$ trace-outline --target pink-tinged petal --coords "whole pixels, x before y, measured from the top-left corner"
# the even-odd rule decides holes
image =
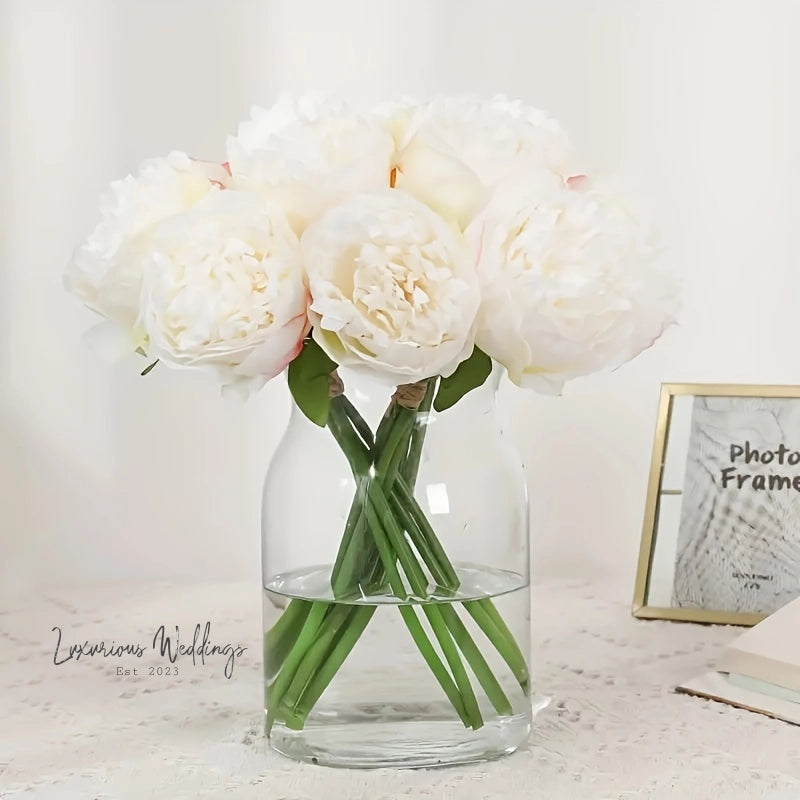
[[[211,184],[221,189],[227,188],[227,180],[231,175],[229,166],[227,162],[223,163],[189,156],[191,162],[200,166]]]
[[[282,327],[271,330],[263,342],[253,349],[251,353],[235,368],[236,374],[242,376],[259,376],[269,380],[281,373],[298,354],[302,348],[302,342],[311,327],[305,312],[293,318]]]
[[[568,188],[578,190],[584,190],[589,188],[589,177],[584,174],[579,174],[567,178],[565,182]]]

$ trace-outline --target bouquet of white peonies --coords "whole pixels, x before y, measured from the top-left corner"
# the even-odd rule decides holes
[[[115,353],[140,352],[153,364],[214,370],[224,387],[250,393],[288,367],[288,382],[296,404],[315,424],[329,428],[345,455],[358,485],[329,581],[336,600],[383,589],[398,599],[426,600],[433,592],[456,592],[459,577],[413,494],[425,429],[415,424],[419,412],[444,411],[485,380],[497,361],[516,385],[557,393],[566,379],[622,364],[653,343],[671,321],[677,300],[674,282],[657,264],[652,235],[623,200],[580,169],[559,126],[540,111],[501,97],[485,102],[467,96],[385,104],[361,114],[339,101],[309,96],[283,99],[269,110],[256,109],[228,142],[225,163],[200,161],[178,152],[143,163],[136,174],[114,183],[102,206],[102,219],[67,267],[66,286],[106,320],[91,333],[98,346]],[[292,602],[267,636],[269,657],[268,727],[276,720],[298,729],[368,624],[374,605]],[[422,606],[448,666],[437,656],[411,605],[399,605],[402,616],[422,655],[466,727],[480,728],[483,721],[459,659],[465,658],[499,715],[509,710],[508,700],[451,606]],[[371,372],[398,387],[380,425],[373,432],[348,397],[336,369],[340,366]],[[527,662],[490,598],[462,604],[527,691]]]

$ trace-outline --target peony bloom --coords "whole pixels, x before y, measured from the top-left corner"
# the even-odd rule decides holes
[[[109,323],[96,328],[94,335],[98,345],[119,355],[145,345],[146,337],[139,323],[140,301],[142,282],[142,261],[148,250],[150,232],[155,224],[192,206],[209,193],[218,191],[229,176],[222,165],[194,160],[179,152],[173,152],[169,156],[145,161],[134,175],[112,183],[110,191],[101,201],[101,220],[84,244],[77,249],[65,273],[64,284],[92,309],[108,319]]]
[[[440,97],[422,105],[404,102],[379,106],[375,113],[392,132],[395,143],[396,186],[412,193],[443,216],[464,228],[486,203],[491,193],[500,182],[519,172],[533,168],[545,168],[565,177],[571,173],[569,143],[557,123],[538,110],[500,96],[486,102],[470,96]]]
[[[309,95],[297,98],[283,97],[270,109],[252,108],[250,120],[240,124],[237,136],[228,139],[228,157],[234,183],[260,192],[283,208],[296,232],[301,233],[309,222],[317,218],[328,208],[357,193],[388,186],[393,146],[392,137],[385,127],[374,120],[353,112],[342,102]]]
[[[461,234],[420,201],[400,190],[389,189],[357,196],[332,209],[306,231],[301,241],[312,300],[309,313],[316,342],[340,365],[368,367],[399,382],[411,382],[439,374],[449,375],[473,349],[473,324],[479,301],[477,279],[470,253]]]
[[[307,309],[308,299],[300,258],[299,243],[280,209],[269,208],[259,195],[235,190],[210,193],[189,210],[160,222],[151,233],[150,249],[144,261],[141,321],[149,341],[148,354],[174,366],[199,366],[213,368],[225,384],[237,384],[256,389],[280,372],[298,353],[308,329]]]
[[[674,282],[654,267],[656,253],[649,231],[641,226],[621,200],[581,179],[562,182],[549,172],[540,171],[501,186],[483,213],[472,224],[467,234],[479,252],[479,272],[483,297],[478,316],[476,344],[505,367],[513,383],[546,391],[560,391],[564,380],[622,364],[652,344],[671,321],[676,304]]]
[[[393,103],[379,106],[375,113],[392,133],[395,144],[395,151],[392,162],[395,187],[414,195],[446,220],[455,224],[463,230],[472,218],[481,210],[488,200],[488,190],[474,170],[464,162],[448,143],[420,125],[424,117],[422,109],[410,103]]]

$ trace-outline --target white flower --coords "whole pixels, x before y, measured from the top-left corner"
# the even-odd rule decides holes
[[[395,144],[395,152],[392,161],[393,186],[414,195],[446,220],[454,223],[463,229],[488,201],[488,190],[475,171],[462,161],[452,147],[424,125],[424,114],[421,108],[409,102],[383,104],[375,110],[376,117],[382,121],[392,133]]]
[[[462,235],[422,203],[401,190],[386,190],[360,195],[335,208],[307,230],[301,241],[312,300],[309,314],[315,339],[337,364],[368,367],[399,382],[411,382],[439,374],[450,375],[464,358],[470,355],[473,345],[473,324],[480,297],[473,261]]]
[[[412,193],[443,216],[456,222],[463,228],[484,206],[491,192],[500,182],[521,171],[542,166],[565,177],[571,173],[569,144],[558,124],[541,111],[499,96],[487,102],[471,96],[438,97],[422,105],[404,102],[379,106],[375,114],[386,121],[395,141],[396,153],[393,165],[397,168],[396,186]]]
[[[388,186],[393,143],[390,133],[378,121],[356,114],[340,101],[308,95],[297,98],[283,96],[271,109],[252,108],[250,120],[240,124],[237,136],[228,139],[228,157],[234,184],[259,191],[284,209],[294,229],[300,234],[309,222],[317,218],[328,208],[356,193]]]
[[[585,180],[560,181],[551,174],[541,171],[500,187],[492,201],[467,233],[479,251],[479,272],[483,295],[475,339],[479,347],[506,367],[513,383],[546,391],[559,391],[564,380],[622,364],[652,344],[671,321],[676,304],[675,282],[655,267],[656,252],[649,231],[641,226],[620,199],[593,187]]]
[[[280,209],[269,208],[260,196],[234,189],[209,194],[191,209],[164,221],[154,228],[149,252],[143,264],[142,322],[149,340],[148,354],[175,366],[204,366],[214,368],[226,384],[245,383],[248,388],[259,388],[264,382],[280,372],[299,351],[308,328],[307,310],[308,298],[300,258],[299,243]]]
[[[101,220],[84,244],[77,249],[65,273],[65,285],[91,308],[112,322],[97,329],[96,339],[101,347],[111,344],[114,350],[131,352],[144,344],[144,335],[138,323],[140,306],[142,261],[147,251],[149,233],[153,225],[192,206],[209,192],[217,191],[229,176],[222,165],[194,160],[179,152],[173,152],[169,156],[145,161],[134,175],[112,183],[110,192],[101,200]]]

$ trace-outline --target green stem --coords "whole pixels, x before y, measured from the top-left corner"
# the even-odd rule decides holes
[[[302,727],[307,702],[302,698],[320,670],[333,670],[331,677],[341,665],[336,663],[337,658],[344,660],[360,634],[356,625],[348,636],[343,635],[351,629],[351,624],[345,624],[342,637],[330,648],[350,611],[323,603],[315,603],[285,660],[283,666],[268,692],[267,732],[269,732],[279,709],[287,725]],[[357,477],[369,475],[371,460],[367,446],[348,433],[351,429],[346,414],[347,405],[343,398],[333,398],[328,424]],[[363,499],[366,495],[369,478],[365,478],[361,498],[357,497],[353,504],[338,557],[339,569],[338,575],[345,575],[344,585],[351,583],[352,561],[357,558],[359,547],[352,547],[365,517],[363,510]],[[321,679],[309,688],[309,697],[320,688]],[[359,617],[365,626],[369,620]],[[332,613],[324,617],[330,607]],[[287,629],[291,629],[291,624],[287,622]],[[299,713],[293,711],[296,705]]]
[[[308,648],[289,685],[280,699],[280,703],[288,709],[293,709],[317,668],[325,658],[338,632],[349,616],[352,606],[333,606],[329,614],[311,646]]]
[[[451,634],[440,609],[432,604],[423,606],[424,611],[454,675],[461,698],[461,705],[453,704],[463,721],[465,715],[469,722],[464,721],[477,730],[483,723],[473,691],[456,649],[452,644]],[[373,506],[370,502],[366,507],[371,529],[394,594],[399,597],[398,590],[402,586],[385,532]],[[418,619],[414,613],[412,622],[408,606],[400,605],[400,612],[417,645],[448,697],[453,692],[452,681],[444,681],[438,666],[444,667],[438,657],[433,663],[428,648],[433,648],[421,627],[417,629]]]
[[[383,527],[373,504],[369,502],[366,507],[366,514],[369,526],[382,563],[388,578],[390,586],[395,597],[402,601],[406,600],[408,596],[400,574],[397,570],[395,557],[384,532]]]
[[[403,477],[398,477],[393,488],[399,503],[405,506],[419,527],[420,533],[425,539],[441,567],[448,575],[449,579],[448,583],[452,583],[456,589],[460,582],[454,568],[425,515]]]
[[[412,591],[416,598],[423,599],[428,598],[428,581],[413,552],[405,537],[402,529],[398,524],[378,483],[371,485],[369,493],[369,504],[379,519],[385,533],[405,573]],[[374,526],[370,517],[370,528]]]
[[[414,608],[403,604],[408,593],[397,564],[398,560],[413,593],[422,598],[428,597],[428,578],[408,540],[412,542],[437,583],[457,588],[459,578],[413,494],[427,423],[419,414],[392,402],[373,439],[368,425],[344,395],[332,400],[328,424],[347,459],[359,486],[348,517],[332,578],[335,595],[354,586],[356,573],[371,583],[388,581],[390,590],[400,602],[399,610],[418,648],[464,724],[476,728],[484,724],[459,648],[498,714],[510,714],[512,706],[452,605],[424,604],[423,609],[453,675],[448,672],[420,624]],[[316,601],[305,619],[289,620],[275,635],[279,644],[290,641],[303,623],[279,673],[268,692],[268,731],[278,711],[288,727],[302,728],[309,713],[348,656],[374,614],[375,606],[338,606]],[[511,633],[488,598],[463,604],[499,652],[523,687],[528,686],[527,666]],[[430,379],[420,410],[426,415],[432,403],[436,380]]]
[[[427,579],[394,516],[379,483],[371,483],[368,491],[367,516],[370,528],[394,594],[401,599],[406,599],[406,588],[397,569],[393,548],[415,595],[423,598],[427,596]],[[503,691],[459,617],[451,607],[436,609],[429,618],[440,645],[449,641],[452,634],[498,713],[511,713],[511,707]],[[441,570],[439,577],[444,577],[443,572],[448,571],[451,584],[459,585],[457,575],[426,518],[401,476],[397,475],[392,484],[399,491],[393,507],[405,506],[419,536],[419,541],[431,560]],[[399,423],[396,414],[392,432],[387,435],[385,449],[381,452],[379,475],[387,461],[392,462],[398,444],[405,436],[405,424]],[[488,635],[500,652],[511,659],[512,650],[493,624],[485,628]],[[468,714],[475,723],[482,724],[470,712],[468,694],[463,697]],[[460,659],[453,661],[446,655],[452,669],[463,669]],[[525,663],[516,665],[515,675],[519,675]],[[343,428],[336,428],[340,435],[344,434]],[[459,686],[463,694],[465,690],[463,686]]]
[[[335,598],[349,597],[355,588],[358,562],[367,562],[363,572],[368,572],[379,559],[377,552],[372,556],[365,549],[366,518],[363,512],[364,499],[376,486],[375,477],[379,475],[388,492],[399,471],[404,453],[405,445],[413,424],[413,412],[404,409],[385,415],[382,425],[390,425],[392,429],[379,431],[385,443],[373,470],[370,469],[371,458],[364,444],[357,439],[349,423],[348,409],[366,425],[358,413],[342,395],[332,401],[328,424],[349,462],[354,475],[359,484],[359,488],[350,510],[343,537],[331,577],[331,583]]]
[[[527,662],[515,638],[490,598],[484,598],[479,600],[463,602],[464,607],[492,643],[511,670],[523,690],[527,693],[530,687],[530,677]]]
[[[464,605],[509,666],[523,689],[527,693],[530,682],[527,662],[518,645],[514,636],[497,610],[491,598],[483,598],[479,600],[465,602]],[[426,561],[436,580],[446,586],[458,587],[458,579],[454,568],[425,515],[405,482],[401,477],[394,484],[395,508],[404,508],[419,528],[419,533],[406,529],[423,557],[422,547],[426,549],[432,561],[436,563],[437,568],[448,575],[449,580],[445,582],[436,576],[430,561]],[[486,623],[491,620],[492,625],[480,623],[479,619]],[[420,537],[421,545],[417,541],[415,535]],[[478,608],[477,616],[473,613]]]
[[[386,443],[386,435],[391,431],[398,408],[396,403],[392,401],[387,408],[378,426],[374,439],[374,450],[379,453],[383,451]],[[355,416],[361,416],[353,406],[352,411]]]
[[[509,716],[512,712],[512,707],[499,683],[492,672],[480,651],[453,607],[448,604],[442,604],[440,607],[442,615],[452,635],[475,675],[498,714]]]
[[[421,654],[442,687],[465,727],[479,727],[482,722],[472,689],[449,634],[445,629],[442,636],[443,623],[433,628],[456,680],[455,684],[435,650],[420,623],[413,607],[400,605],[399,611]],[[442,639],[449,643],[451,651],[446,650]],[[429,608],[423,607],[427,615]],[[471,694],[471,700],[467,698]]]
[[[341,397],[341,404],[347,417],[351,422],[367,448],[372,451],[374,445],[374,438],[371,430],[366,422],[349,399],[343,394]]]
[[[358,564],[367,559],[366,573],[370,567],[369,552],[365,550],[366,519],[362,510],[369,483],[372,479],[370,475],[372,459],[367,447],[358,439],[351,426],[347,415],[344,395],[332,399],[328,421],[328,425],[348,462],[359,487],[350,509],[334,566],[331,575],[331,586],[335,597],[339,599],[351,596],[358,583]]]
[[[424,441],[426,436],[430,410],[433,402],[438,378],[428,378],[426,392],[415,415],[415,420],[406,460],[401,473],[407,484],[413,487],[416,483]]]
[[[424,547],[430,556],[438,565],[440,575],[446,576],[444,580],[435,579],[444,586],[455,590],[459,584],[458,577],[429,522],[413,495],[405,476],[410,474],[415,481],[422,447],[424,442],[426,425],[418,425],[418,413],[393,403],[383,419],[375,440],[385,442],[375,470],[380,474],[385,474],[384,486],[387,496],[394,492],[399,496],[395,506],[405,506],[416,523],[418,531],[409,531],[410,536],[416,535],[415,546]],[[340,398],[335,398],[331,405],[331,416],[329,424],[345,454],[357,451],[347,457],[355,474],[370,458],[359,441],[350,439],[345,431],[349,428],[341,418],[341,414],[354,426],[367,425],[349,401],[340,403]],[[430,379],[425,396],[420,407],[427,413],[431,406],[435,392],[436,379]],[[398,446],[408,434],[410,441],[402,462],[395,460]],[[433,571],[431,562],[425,561]],[[402,417],[402,425],[397,423]],[[387,432],[388,424],[392,428]],[[421,544],[424,539],[427,546]]]
[[[474,691],[462,662],[450,631],[446,623],[441,610],[437,605],[431,604],[422,607],[444,654],[454,678],[463,703],[467,720],[462,716],[465,726],[471,727],[476,730],[483,726],[483,720]]]
[[[351,587],[355,566],[363,547],[363,539],[366,528],[362,511],[364,500],[366,496],[366,483],[368,479],[364,478],[360,481],[347,518],[343,535],[331,575],[331,586],[335,597],[339,597]]]
[[[457,573],[402,474],[398,474],[392,485],[392,504],[394,512],[400,517],[412,540],[431,571],[435,581],[447,588],[457,589],[459,584]],[[511,669],[523,689],[527,691],[529,684],[529,675],[527,663],[515,639],[489,597],[480,600],[470,601],[465,606]],[[410,456],[414,447],[421,449],[424,438],[425,427],[413,431]],[[415,567],[408,562],[415,561],[413,554],[403,548],[405,558],[400,558],[410,582],[411,576],[406,569],[406,563],[413,573]],[[429,386],[423,402],[432,402],[434,381]],[[414,442],[414,433],[418,434]]]
[[[339,571],[331,576],[331,585],[334,596],[337,600],[347,600],[359,595],[359,589],[369,582],[364,579],[368,572],[373,562],[369,559],[371,543],[366,537],[367,531],[366,517],[360,508],[357,526],[346,550],[343,555]]]
[[[342,627],[339,638],[330,652],[320,665],[298,701],[293,714],[287,714],[286,719],[287,727],[301,730],[309,713],[342,665],[365,629],[377,607],[353,605],[350,612],[350,617]],[[367,585],[381,584],[384,580],[380,562],[377,562],[366,576]]]
[[[352,471],[357,480],[370,474],[372,463],[370,453],[358,438],[350,425],[338,398],[334,398],[331,402],[330,410],[327,424],[348,461]]]
[[[269,733],[275,718],[275,713],[279,706],[284,694],[308,650],[312,646],[316,635],[330,606],[325,602],[314,601],[312,606],[295,643],[285,660],[275,680],[268,690],[267,734]]]
[[[395,514],[406,530],[412,542],[430,571],[437,585],[446,591],[452,593],[458,588],[459,583],[458,578],[449,562],[442,563],[430,543],[430,539],[423,534],[417,521],[406,505],[399,500],[395,492],[391,497],[391,505]]]
[[[311,602],[295,598],[290,601],[288,605],[274,625],[264,636],[264,658],[265,672],[268,678],[276,674],[280,668],[286,656],[294,645],[307,618],[312,606]]]
[[[340,668],[361,636],[376,610],[376,606],[352,606],[349,616],[341,627],[341,633],[333,647],[315,671],[295,705],[292,714],[287,721],[287,727],[298,729],[302,728],[309,713]]]
[[[413,411],[398,406],[390,432],[386,435],[386,442],[379,454],[375,466],[376,471],[381,477],[386,488],[389,492],[396,477],[405,454],[408,439],[414,422]]]

